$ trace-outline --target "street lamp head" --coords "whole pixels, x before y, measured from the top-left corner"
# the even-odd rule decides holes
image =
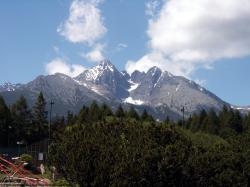
[[[21,145],[25,143],[22,141],[17,141],[17,145]]]

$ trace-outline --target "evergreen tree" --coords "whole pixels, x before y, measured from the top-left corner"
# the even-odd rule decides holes
[[[149,115],[146,109],[144,109],[142,114],[141,115],[141,119],[142,121],[146,121],[153,122],[154,121],[154,117],[153,119],[152,115]]]
[[[223,128],[228,127],[228,124],[230,120],[230,113],[228,107],[224,105],[222,110],[221,110],[219,114],[219,118],[220,122],[219,122],[222,128],[223,126]]]
[[[219,119],[216,113],[213,109],[211,109],[208,114],[205,120],[204,121],[204,125],[205,129],[204,130],[211,133],[216,134],[220,133],[219,132],[220,127],[219,124]]]
[[[2,96],[0,96],[0,145],[7,146],[9,144],[10,138],[10,136],[13,134],[9,131],[11,131],[11,116],[10,111],[5,102]]]
[[[198,116],[195,112],[191,118],[190,123],[190,129],[194,131],[195,131],[201,130],[201,125],[199,125],[199,120],[200,122],[199,116],[199,114]]]
[[[89,108],[84,105],[80,111],[78,117],[78,123],[81,124],[87,122],[89,122],[90,121]]]
[[[37,100],[34,106],[33,107],[33,125],[32,130],[34,130],[37,139],[41,139],[45,137],[47,133],[46,133],[48,121],[47,120],[47,116],[48,112],[46,110],[46,102],[44,97],[42,93],[43,92],[40,92],[37,98]]]
[[[76,122],[76,116],[70,111],[68,111],[67,116],[67,125],[74,125]]]
[[[147,120],[149,116],[146,109],[144,109],[142,114],[141,115],[141,120],[146,121]]]
[[[199,125],[201,126],[206,118],[207,117],[207,113],[204,109],[200,112],[199,119]]]
[[[11,110],[13,125],[13,129],[15,133],[15,140],[17,141],[28,140],[28,139],[32,134],[32,128],[33,130],[31,123],[32,116],[30,111],[28,108],[27,102],[23,95],[21,96],[12,107]]]
[[[245,131],[249,129],[250,125],[250,113],[249,111],[248,115],[245,116],[243,123],[243,130]]]
[[[113,114],[112,110],[111,110],[107,104],[103,103],[100,110],[101,110],[102,118],[106,117],[107,116],[112,116]]]
[[[92,121],[97,121],[101,119],[101,114],[100,109],[96,101],[93,101],[91,105],[90,106],[89,111],[90,117]]]
[[[243,131],[242,118],[240,113],[239,110],[236,110],[234,113],[233,118],[232,127],[237,133],[241,133]]]
[[[127,114],[129,118],[133,118],[137,120],[139,119],[139,115],[138,114],[134,108],[135,107],[131,106]]]
[[[117,117],[120,118],[124,118],[125,117],[125,113],[121,105],[120,104],[115,113],[116,118]]]
[[[170,119],[168,115],[164,121],[164,123],[167,123],[167,125],[170,121]]]

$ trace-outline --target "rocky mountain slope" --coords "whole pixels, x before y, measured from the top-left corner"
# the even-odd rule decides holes
[[[120,73],[110,61],[105,60],[96,66],[81,73],[79,76],[72,78],[63,74],[58,73],[54,75],[40,76],[34,80],[26,84],[17,86],[13,88],[9,86],[9,89],[5,86],[0,87],[0,91],[9,104],[13,103],[20,95],[24,95],[28,100],[30,104],[34,104],[37,94],[41,91],[43,92],[47,101],[53,100],[55,103],[55,113],[59,115],[64,114],[69,110],[76,112],[81,108],[83,104],[87,105],[94,100],[100,103],[105,102],[115,109],[121,102],[126,107],[133,105],[139,112],[145,108],[157,118],[162,119],[169,117],[173,119],[178,119],[181,115],[184,106],[186,116],[203,109],[208,110],[212,108],[219,111],[225,105],[229,105],[212,93],[194,82],[183,77],[173,75],[154,66],[146,72],[135,71],[130,75],[124,71]]]

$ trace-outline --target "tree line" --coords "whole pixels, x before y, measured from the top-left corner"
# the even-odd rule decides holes
[[[14,146],[18,142],[22,142],[26,144],[30,143],[44,139],[47,135],[48,130],[48,126],[46,106],[46,102],[42,93],[41,92],[38,96],[36,101],[31,110],[28,106],[27,101],[23,95],[11,106],[7,106],[2,96],[0,96],[0,146]]]
[[[33,107],[29,108],[26,98],[22,95],[12,106],[7,106],[6,102],[2,96],[0,96],[0,146],[15,146],[17,142],[23,142],[23,144],[28,144],[48,138],[48,112],[46,109],[46,101],[42,93],[40,92]],[[104,116],[116,116],[121,118],[130,117],[134,118],[138,120],[143,120],[152,121],[154,120],[152,116],[148,114],[145,109],[140,116],[132,106],[128,111],[124,110],[121,105],[113,112],[106,104],[102,104],[100,107],[94,100],[89,107],[83,106],[78,115],[76,115],[69,111],[66,117],[62,116],[56,116],[53,120],[51,126],[52,132],[57,130],[60,126],[64,127],[66,125],[72,124],[76,122],[79,123],[88,122],[88,123],[104,119]]]
[[[223,137],[228,135],[229,136],[233,134],[238,134],[248,130],[250,125],[250,113],[246,115],[242,115],[239,111],[240,110],[235,110],[226,106],[225,105],[221,111],[217,113],[212,109],[208,111],[202,110],[199,114],[195,114],[191,116],[186,120],[184,124],[181,123],[183,122],[179,122],[179,125],[184,125],[184,127],[191,130],[195,132],[200,131],[218,135]]]

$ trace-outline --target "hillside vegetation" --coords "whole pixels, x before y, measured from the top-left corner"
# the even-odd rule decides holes
[[[145,111],[140,114],[132,107],[126,112],[121,106],[114,112],[105,104],[99,105],[94,101],[89,107],[83,106],[79,114],[75,115],[68,111],[68,117],[58,117],[53,120],[52,127],[52,136],[48,165],[56,167],[60,175],[72,186],[192,186],[250,186],[250,115],[241,116],[239,112],[225,107],[220,113],[216,113],[212,110],[207,112],[203,110],[200,114],[196,114],[184,121],[174,122],[167,119],[162,122],[157,122]],[[41,93],[32,109],[28,108],[24,97],[20,98],[13,106],[7,107],[4,101],[0,96],[0,130],[1,146],[8,146],[21,139],[31,144],[36,141],[47,138],[48,132],[47,112],[45,110],[46,103]]]

